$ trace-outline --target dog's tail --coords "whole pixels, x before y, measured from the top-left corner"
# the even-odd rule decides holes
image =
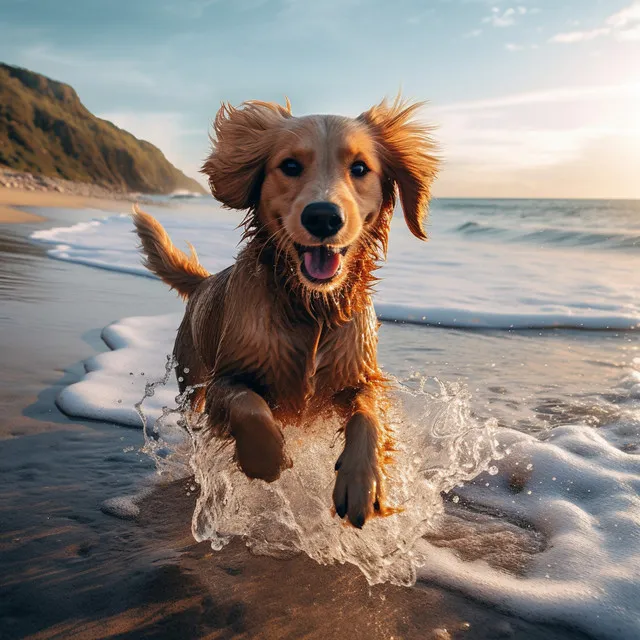
[[[189,244],[191,255],[187,255],[182,251],[174,246],[165,230],[157,220],[134,205],[133,222],[137,233],[141,241],[141,248],[145,257],[143,262],[146,267],[172,288],[176,290],[182,298],[187,299],[193,293],[200,283],[211,274],[200,264],[194,248]]]

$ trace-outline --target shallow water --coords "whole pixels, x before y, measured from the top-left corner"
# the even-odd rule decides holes
[[[546,328],[553,327],[625,330],[640,324],[640,283],[635,275],[640,271],[640,224],[640,206],[637,202],[511,201],[468,201],[442,200],[434,202],[428,229],[431,240],[427,246],[417,241],[408,231],[400,214],[393,217],[387,263],[381,268],[375,303],[380,318],[446,327],[487,328]],[[140,275],[150,275],[141,265],[128,215],[99,218],[71,226],[36,232],[33,239],[52,246],[48,254],[57,259]],[[166,227],[178,247],[193,239],[203,264],[214,273],[227,266],[235,255],[240,235],[236,227],[240,220],[237,214],[221,209],[208,197],[183,206],[178,215],[160,207],[150,209]],[[490,224],[485,233],[468,233],[473,227]]]
[[[421,408],[433,411],[416,434],[433,436],[443,426],[436,407],[448,406],[435,379],[457,388],[453,396],[462,402],[464,420],[456,424],[492,425],[504,457],[490,463],[485,455],[474,471],[488,470],[460,488],[437,483],[421,495],[422,505],[429,510],[425,528],[410,545],[419,583],[438,584],[537,622],[553,622],[597,637],[636,637],[640,618],[635,573],[639,565],[638,453],[640,447],[638,335],[636,332],[543,330],[542,331],[472,331],[383,323],[381,334],[380,359],[386,370],[416,392],[424,378],[428,380],[419,408],[410,407],[409,414],[419,415]],[[142,397],[148,377],[160,377],[178,316],[130,319],[115,324],[104,335],[115,351],[106,351],[86,364],[90,372],[80,384],[66,387],[59,398],[60,405],[74,415],[103,418],[126,424],[140,424],[133,405]],[[76,291],[92,296],[88,274],[100,273],[100,283],[114,279],[108,289],[118,292],[123,302],[113,306],[113,293],[101,300],[98,291],[88,308],[74,313],[97,322],[83,351],[102,350],[97,330],[107,319],[179,310],[180,304],[156,282],[108,271],[98,272],[58,261],[48,262],[52,269],[68,269],[79,280],[73,292],[43,290],[39,295],[51,298],[41,310],[52,317],[52,326],[64,329],[63,319]],[[330,459],[332,450],[328,441],[320,457],[327,464],[320,469],[318,495],[330,495]],[[175,390],[160,391],[144,403],[152,416],[174,401]],[[41,362],[64,361],[65,341],[49,353],[46,336],[40,336]],[[293,486],[294,476],[275,498],[305,495]],[[316,522],[323,522],[323,532],[339,530],[327,511]],[[222,513],[236,533],[248,534],[242,521]],[[15,326],[14,342],[21,342],[23,351],[32,346]],[[77,318],[69,324],[68,341],[78,340]],[[223,458],[216,458],[213,463],[224,466],[221,478],[234,472]],[[454,480],[461,467],[441,465]],[[407,572],[384,576],[384,579],[406,581]],[[341,562],[335,551],[317,560]],[[244,497],[247,489],[235,481],[229,484]],[[185,502],[198,494],[185,487]],[[261,486],[250,498],[260,500],[264,493]],[[302,550],[312,556],[323,544]],[[214,538],[219,533],[203,530],[203,537]],[[432,462],[436,459],[432,449],[423,453]],[[306,504],[289,511],[303,514]],[[617,268],[629,264],[621,258]],[[61,319],[57,327],[54,308]],[[445,455],[445,463],[457,458]],[[618,315],[624,305],[611,311]]]

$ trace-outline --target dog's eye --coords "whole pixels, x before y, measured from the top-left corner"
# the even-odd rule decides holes
[[[303,165],[296,160],[292,158],[287,158],[280,164],[280,168],[282,172],[286,175],[290,177],[296,177],[300,176],[303,171]]]
[[[358,178],[364,177],[370,170],[368,166],[362,161],[356,161],[351,165],[350,170],[352,176]]]

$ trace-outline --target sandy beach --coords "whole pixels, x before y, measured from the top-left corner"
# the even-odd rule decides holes
[[[41,214],[32,213],[29,209],[51,207],[70,209],[96,209],[104,211],[121,211],[123,207],[123,200],[82,196],[74,194],[40,191],[29,191],[0,187],[0,224],[32,223],[41,221],[45,219]]]
[[[532,624],[424,582],[412,589],[387,585],[369,586],[355,567],[321,566],[303,556],[285,561],[251,555],[239,540],[217,553],[207,543],[195,544],[189,529],[195,496],[186,480],[155,490],[140,503],[140,513],[134,520],[118,519],[100,511],[105,500],[135,493],[153,468],[151,461],[138,451],[142,444],[141,432],[109,424],[69,419],[53,403],[59,390],[83,375],[82,360],[106,348],[99,338],[102,326],[127,315],[163,313],[180,309],[181,303],[158,282],[48,259],[43,248],[26,240],[29,230],[82,219],[84,213],[48,207],[86,207],[86,201],[59,195],[6,193],[0,192],[1,202],[26,208],[24,223],[0,226],[0,282],[4,298],[0,350],[5,354],[0,397],[0,470],[3,480],[0,496],[0,635],[4,638],[99,638],[229,637],[388,638],[579,638],[580,634]],[[527,535],[515,536],[514,557],[527,558]],[[123,202],[91,202],[107,210],[121,210]],[[506,570],[521,570],[517,562]]]

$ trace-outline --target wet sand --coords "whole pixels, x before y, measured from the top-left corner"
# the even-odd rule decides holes
[[[81,196],[77,195],[56,192],[34,191],[26,191],[18,189],[0,187],[0,224],[33,223],[45,220],[44,216],[24,209],[38,207],[57,207],[71,209],[86,209],[90,208],[108,211],[120,211],[124,208],[130,209],[123,200],[114,200]]]
[[[59,389],[82,376],[84,359],[106,348],[99,337],[101,328],[120,317],[163,313],[180,309],[182,304],[158,282],[47,259],[44,249],[24,239],[31,229],[82,219],[83,213],[44,211],[50,221],[0,227],[0,292],[4,303],[0,321],[0,352],[4,354],[0,397],[0,637],[5,638],[373,638],[508,638],[547,639],[584,637],[570,631],[532,624],[426,583],[409,588],[380,585],[370,588],[357,570],[348,566],[323,567],[303,556],[286,561],[254,556],[238,540],[218,553],[192,539],[189,526],[195,497],[186,480],[156,489],[140,505],[140,514],[133,520],[116,519],[99,509],[106,499],[134,493],[154,469],[150,460],[139,452],[143,437],[139,431],[102,423],[70,420],[53,403]],[[518,559],[535,550],[536,540],[524,534],[513,537]],[[473,559],[473,549],[454,528],[445,537],[450,545],[459,534],[459,552]],[[433,351],[434,362],[447,334],[439,333],[439,349]],[[504,570],[522,570],[514,564]]]

